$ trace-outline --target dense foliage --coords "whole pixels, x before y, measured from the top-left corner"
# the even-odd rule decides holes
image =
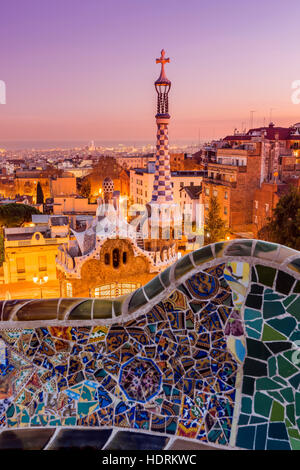
[[[40,214],[39,210],[29,205],[13,203],[2,205],[0,207],[0,227],[16,227],[20,226],[25,222],[31,222],[32,218],[32,214]]]
[[[282,196],[273,212],[273,214],[266,226],[261,229],[258,234],[258,238],[278,243],[295,249],[300,250],[300,193],[297,189],[292,187],[288,192]]]
[[[214,243],[221,240],[224,240],[226,233],[226,226],[224,220],[220,216],[220,207],[216,197],[212,196],[210,199],[210,204],[208,214],[206,219],[205,224],[204,234],[205,244]]]

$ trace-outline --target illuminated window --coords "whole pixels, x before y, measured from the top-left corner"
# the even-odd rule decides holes
[[[72,297],[73,293],[72,292],[72,284],[68,282],[66,284],[66,293],[67,297]]]
[[[113,266],[114,268],[118,268],[119,267],[120,259],[120,254],[118,249],[114,249],[113,252]]]
[[[38,260],[39,271],[47,271],[47,257],[45,256],[40,256],[39,255]]]
[[[25,273],[25,258],[16,258],[17,273]]]
[[[131,293],[132,292],[136,290],[142,284],[138,283],[114,283],[110,284],[97,287],[94,290],[94,297],[99,298],[112,298]]]

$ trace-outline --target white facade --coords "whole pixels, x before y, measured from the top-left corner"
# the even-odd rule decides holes
[[[150,173],[145,170],[139,169],[132,169],[130,172],[130,195],[133,199],[133,203],[144,205],[151,201],[152,191],[154,179],[154,173]],[[199,186],[202,181],[202,172],[197,172],[179,171],[171,173],[171,180],[173,192],[173,199],[174,203],[180,204],[182,196],[181,188],[192,185]]]

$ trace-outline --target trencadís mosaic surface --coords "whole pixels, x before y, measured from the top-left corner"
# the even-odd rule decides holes
[[[237,240],[207,246],[184,257],[145,286],[128,296],[112,300],[90,299],[61,299],[4,301],[1,306],[0,343],[0,448],[37,448],[54,449],[83,446],[101,449],[129,449],[196,448],[200,446],[252,449],[300,449],[300,253],[282,246],[254,240]]]

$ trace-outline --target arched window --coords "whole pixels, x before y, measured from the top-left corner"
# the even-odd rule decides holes
[[[123,252],[123,264],[126,264],[127,262],[127,252]]]
[[[120,254],[118,249],[114,249],[113,252],[113,266],[114,268],[118,268],[119,267],[120,259]]]
[[[110,263],[110,257],[109,253],[105,253],[104,257],[104,261],[105,265],[109,265]]]

